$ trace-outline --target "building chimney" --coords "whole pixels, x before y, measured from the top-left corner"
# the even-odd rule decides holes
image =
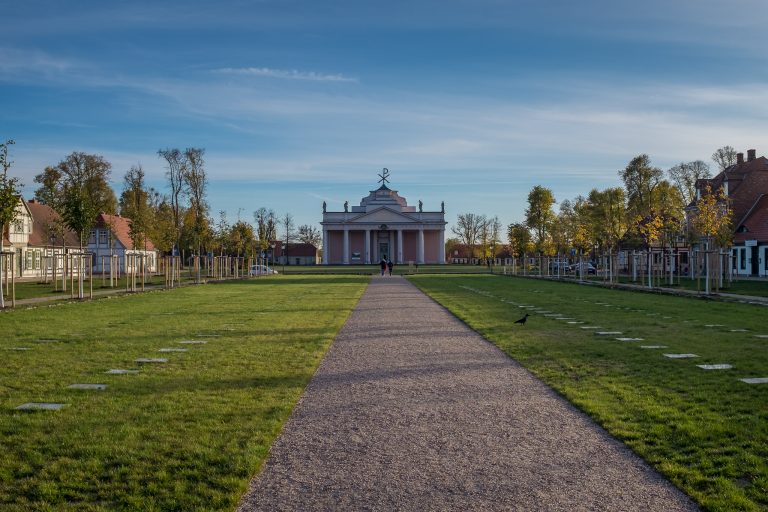
[[[744,154],[742,153],[737,153],[737,164],[741,164],[744,163]]]
[[[754,149],[749,149],[748,152],[748,161],[750,161],[755,160],[756,156],[756,150]]]

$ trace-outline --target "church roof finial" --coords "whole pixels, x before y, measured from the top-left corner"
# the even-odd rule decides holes
[[[382,183],[381,187],[379,188],[387,189],[388,187],[386,186],[389,181],[389,177],[390,173],[388,169],[387,168],[383,168],[381,173],[378,174],[379,178],[378,182]]]

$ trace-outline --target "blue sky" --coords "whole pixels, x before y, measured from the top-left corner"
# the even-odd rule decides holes
[[[763,0],[693,0],[626,2],[459,0],[390,2],[273,0],[200,2],[28,1],[5,6],[0,34],[0,138],[15,138],[13,173],[21,177],[31,198],[34,175],[76,150],[101,154],[113,164],[112,182],[119,195],[123,173],[140,162],[154,187],[165,191],[163,163],[155,155],[160,147],[205,147],[212,214],[225,209],[230,219],[252,219],[252,211],[262,206],[293,214],[298,224],[319,223],[322,201],[335,211],[347,200],[356,205],[375,185],[381,167],[390,168],[393,186],[414,205],[421,199],[426,210],[437,209],[443,200],[450,223],[462,211],[498,215],[505,225],[522,219],[528,190],[539,183],[552,189],[558,201],[618,184],[617,172],[635,155],[646,152],[663,170],[681,161],[709,158],[723,144],[768,154],[768,49],[764,39],[768,21],[768,3]]]

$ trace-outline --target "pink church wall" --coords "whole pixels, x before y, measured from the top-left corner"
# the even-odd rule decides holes
[[[435,264],[439,262],[439,231],[431,230],[424,230],[424,255],[425,263],[430,263]]]
[[[329,245],[330,249],[330,256],[329,263],[334,264],[343,264],[343,231],[330,231],[328,232],[330,243]]]
[[[365,231],[350,231],[350,251],[349,262],[352,264],[360,264],[365,262]],[[360,258],[353,261],[351,253],[356,252],[360,253]]]
[[[403,263],[406,263],[410,261],[417,262],[418,238],[418,231],[408,230],[403,230]]]

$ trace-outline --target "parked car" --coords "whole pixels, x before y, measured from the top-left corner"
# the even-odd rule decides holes
[[[279,272],[265,265],[251,265],[249,275],[253,276],[256,275],[262,275],[277,274]]]
[[[596,268],[589,262],[584,262],[582,263],[576,263],[570,266],[570,271],[576,274],[580,274],[580,265],[583,269],[584,273],[588,274],[596,274]]]

